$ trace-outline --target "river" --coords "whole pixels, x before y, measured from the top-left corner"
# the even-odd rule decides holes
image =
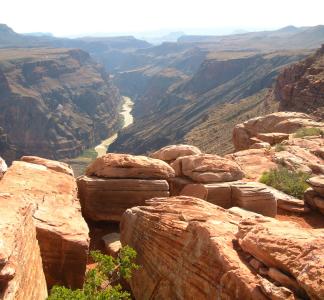
[[[133,108],[133,102],[130,97],[123,96],[124,101],[120,114],[123,118],[123,125],[122,129],[126,128],[127,127],[133,123],[133,117],[131,113],[131,112]],[[119,133],[115,133],[115,134],[106,139],[101,141],[101,143],[94,148],[97,153],[97,157],[100,157],[106,154],[108,150],[110,145],[117,139]]]

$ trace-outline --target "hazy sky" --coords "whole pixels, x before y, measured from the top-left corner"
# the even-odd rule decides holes
[[[122,33],[152,31],[162,29],[172,29],[215,28],[252,29],[277,28],[292,24],[296,26],[312,26],[324,23],[324,0],[184,0],[52,0],[0,0],[0,23],[5,23],[18,32],[51,32],[59,36],[92,33]]]

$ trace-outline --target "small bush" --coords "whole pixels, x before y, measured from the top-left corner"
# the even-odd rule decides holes
[[[285,151],[286,149],[286,147],[284,145],[280,144],[276,144],[275,147],[275,151],[278,152]]]
[[[284,167],[279,167],[279,169],[270,170],[269,172],[265,172],[260,178],[260,182],[270,186],[285,193],[300,199],[302,199],[304,194],[305,190],[309,187],[306,181],[310,176],[309,174],[299,171],[300,172],[291,171]]]
[[[136,251],[130,247],[126,246],[121,249],[121,250],[117,258],[102,254],[100,251],[93,251],[90,253],[93,259],[97,264],[95,268],[90,270],[86,273],[85,281],[82,289],[72,290],[68,288],[60,286],[54,286],[51,290],[48,300],[120,300],[131,299],[130,295],[127,291],[123,291],[121,285],[118,283],[121,278],[128,279],[131,277],[132,271],[139,267],[133,262],[136,257]]]
[[[295,132],[294,137],[299,138],[309,136],[319,136],[317,135],[323,136],[323,132],[320,128],[316,128],[313,127],[309,128],[301,128]]]

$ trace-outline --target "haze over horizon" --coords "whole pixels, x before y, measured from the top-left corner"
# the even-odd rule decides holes
[[[147,33],[153,35],[158,32],[162,34],[172,31],[184,31],[188,34],[227,34],[237,30],[253,30],[277,29],[288,25],[301,26],[312,26],[323,24],[324,0],[295,1],[291,0],[281,1],[249,0],[245,1],[231,0],[218,2],[210,0],[192,1],[173,1],[169,0],[157,1],[140,0],[134,1],[126,0],[120,1],[88,0],[56,1],[32,0],[24,2],[16,0],[1,0],[0,23],[5,23],[19,33],[38,32],[49,32],[57,36],[104,35],[121,35]]]

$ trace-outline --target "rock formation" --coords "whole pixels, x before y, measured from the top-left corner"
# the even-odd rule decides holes
[[[151,154],[150,157],[162,160],[170,163],[171,162],[175,160],[179,157],[183,157],[184,156],[201,154],[201,152],[197,147],[189,145],[184,145],[180,144],[178,145],[170,145],[162,148]]]
[[[70,157],[80,154],[83,150],[92,146],[98,141],[107,137],[117,125],[117,116],[116,112],[120,99],[118,91],[114,86],[102,67],[95,63],[85,51],[77,50],[38,48],[40,49],[0,49],[0,125],[11,145],[15,148],[15,158],[25,155],[36,155],[56,159]],[[9,163],[14,159],[7,149],[2,155]]]
[[[236,208],[229,211],[196,198],[182,196],[178,197],[152,199],[147,201],[147,206],[135,207],[126,211],[121,221],[121,243],[134,247],[138,254],[138,262],[142,267],[134,273],[130,281],[131,288],[136,299],[280,299],[322,299],[324,290],[322,282],[323,274],[321,251],[323,247],[324,230],[304,229],[293,223],[279,221]]]
[[[244,174],[238,164],[230,160],[216,155],[204,154],[198,155],[192,155],[188,156],[180,157],[174,161],[171,165],[175,170],[176,176],[186,176],[197,182],[203,182],[207,183],[214,182],[220,182],[238,180],[243,178]]]
[[[314,114],[318,116],[322,119],[324,118],[324,109],[323,111],[324,103],[324,44],[314,55],[313,55],[300,62],[292,65],[284,69],[277,79],[275,90],[277,98],[280,102],[280,109],[282,110],[306,112]]]
[[[236,152],[237,151],[249,149],[253,144],[259,141],[267,142],[273,145],[289,138],[289,134],[295,133],[298,129],[303,128],[310,127],[323,128],[323,123],[317,122],[309,115],[303,113],[289,112],[279,112],[251,119],[241,124],[237,124],[234,128],[233,135],[233,141]]]
[[[315,209],[318,209],[324,216],[324,176],[316,176],[318,177],[313,177],[308,180],[308,184],[312,187],[305,191],[304,198],[305,202],[311,207]]]
[[[0,224],[0,299],[11,300],[44,300],[47,296],[47,288],[42,263],[39,246],[36,237],[36,231],[32,216],[33,216],[33,205],[26,203],[22,195],[11,195],[7,193],[0,193],[0,209],[1,213]]]
[[[74,288],[82,286],[86,266],[89,244],[88,227],[81,215],[80,205],[77,196],[76,180],[72,176],[60,171],[66,169],[65,164],[60,167],[58,172],[45,166],[53,167],[53,162],[42,159],[35,158],[32,163],[21,161],[15,161],[0,182],[0,191],[9,193],[14,197],[23,198],[34,207],[35,211],[33,215],[42,258],[44,271],[48,287],[50,287],[55,284],[63,284]],[[35,164],[38,162],[42,164]]]

